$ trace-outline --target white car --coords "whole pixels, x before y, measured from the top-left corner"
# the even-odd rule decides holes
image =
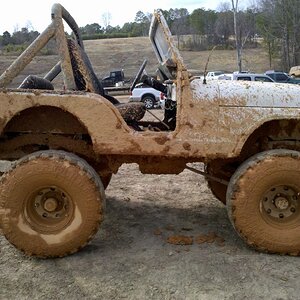
[[[136,86],[131,93],[129,100],[131,102],[144,102],[145,106],[147,109],[151,109],[157,107],[161,107],[161,100],[164,100],[165,96],[164,93],[161,92],[157,90],[142,83],[136,85]]]
[[[215,79],[213,80],[219,79],[219,76],[224,75],[224,72],[222,71],[211,71],[207,73],[206,78],[207,79]]]
[[[231,74],[226,74],[222,71],[211,71],[207,73],[205,77],[207,81],[208,80],[214,80],[221,79],[225,79],[229,80],[228,79],[226,76],[230,75]],[[195,76],[192,78],[199,78],[203,80],[204,78],[203,74],[202,76]],[[225,75],[226,78],[224,78]]]

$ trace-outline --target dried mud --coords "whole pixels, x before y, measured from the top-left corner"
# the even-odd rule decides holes
[[[105,219],[99,232],[89,245],[76,254],[60,259],[52,259],[44,260],[26,257],[7,243],[4,237],[0,237],[0,299],[7,299],[298,299],[300,290],[298,285],[300,274],[300,261],[298,257],[293,257],[264,254],[255,251],[246,246],[235,233],[228,219],[225,207],[213,197],[202,177],[187,170],[178,175],[141,175],[136,165],[123,165],[117,174],[113,175],[111,183],[107,189],[107,205]],[[185,236],[193,239],[193,245],[178,245],[167,243],[171,236]]]

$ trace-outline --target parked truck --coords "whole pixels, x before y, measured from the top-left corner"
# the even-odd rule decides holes
[[[137,163],[143,174],[178,174],[187,168],[206,177],[210,188],[217,198],[226,205],[229,218],[238,235],[250,246],[260,251],[283,254],[300,255],[300,98],[298,86],[270,83],[211,80],[205,84],[202,80],[191,78],[173,39],[164,17],[160,11],[154,12],[149,34],[158,62],[159,73],[163,75],[167,89],[165,114],[162,120],[148,122],[143,119],[145,109],[142,103],[129,103],[121,104],[115,99],[106,95],[94,72],[84,48],[76,22],[61,5],[55,4],[51,10],[52,22],[47,28],[0,77],[0,159],[14,161],[12,168],[1,177],[0,194],[0,227],[7,240],[14,246],[28,255],[40,257],[60,257],[76,252],[90,241],[97,231],[103,219],[105,211],[105,188],[109,183],[111,177],[123,163]],[[18,89],[7,89],[8,85],[53,36],[57,43],[60,61],[44,78],[28,77]],[[51,82],[60,71],[63,76],[65,90],[54,90]],[[74,32],[75,40],[66,39],[63,18]],[[191,162],[204,162],[205,171],[194,168]],[[138,82],[143,72],[141,67],[134,83]]]
[[[124,85],[125,81],[124,72],[123,70],[115,70],[110,72],[109,76],[102,78],[101,83],[103,87],[113,87],[117,85],[118,83],[122,85]]]

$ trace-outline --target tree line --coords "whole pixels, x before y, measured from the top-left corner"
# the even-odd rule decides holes
[[[214,47],[221,49],[238,49],[242,52],[245,47],[254,47],[263,46],[268,52],[270,69],[275,58],[280,58],[283,69],[288,70],[291,66],[300,64],[300,0],[251,0],[252,4],[240,9],[243,0],[231,0],[231,2],[221,2],[217,10],[199,8],[189,13],[186,8],[162,10],[171,31],[176,38],[180,50],[208,50]],[[104,26],[97,23],[88,24],[80,28],[83,39],[93,39],[127,37],[147,36],[151,22],[152,14],[138,11],[133,22],[128,22],[122,26],[110,26],[110,13],[102,15]],[[5,31],[0,37],[0,44],[3,50],[18,45],[26,45],[36,38],[39,32],[26,28],[22,28],[12,33]]]

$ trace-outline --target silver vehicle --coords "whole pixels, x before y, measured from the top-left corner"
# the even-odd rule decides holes
[[[269,82],[275,82],[274,80],[267,75],[263,74],[247,73],[241,73],[237,74],[233,74],[233,80],[251,81]]]
[[[273,79],[268,76],[264,74],[248,73],[235,73],[231,74],[225,74],[221,76],[219,76],[219,80],[230,80],[247,81],[251,81],[270,82],[275,82]]]

